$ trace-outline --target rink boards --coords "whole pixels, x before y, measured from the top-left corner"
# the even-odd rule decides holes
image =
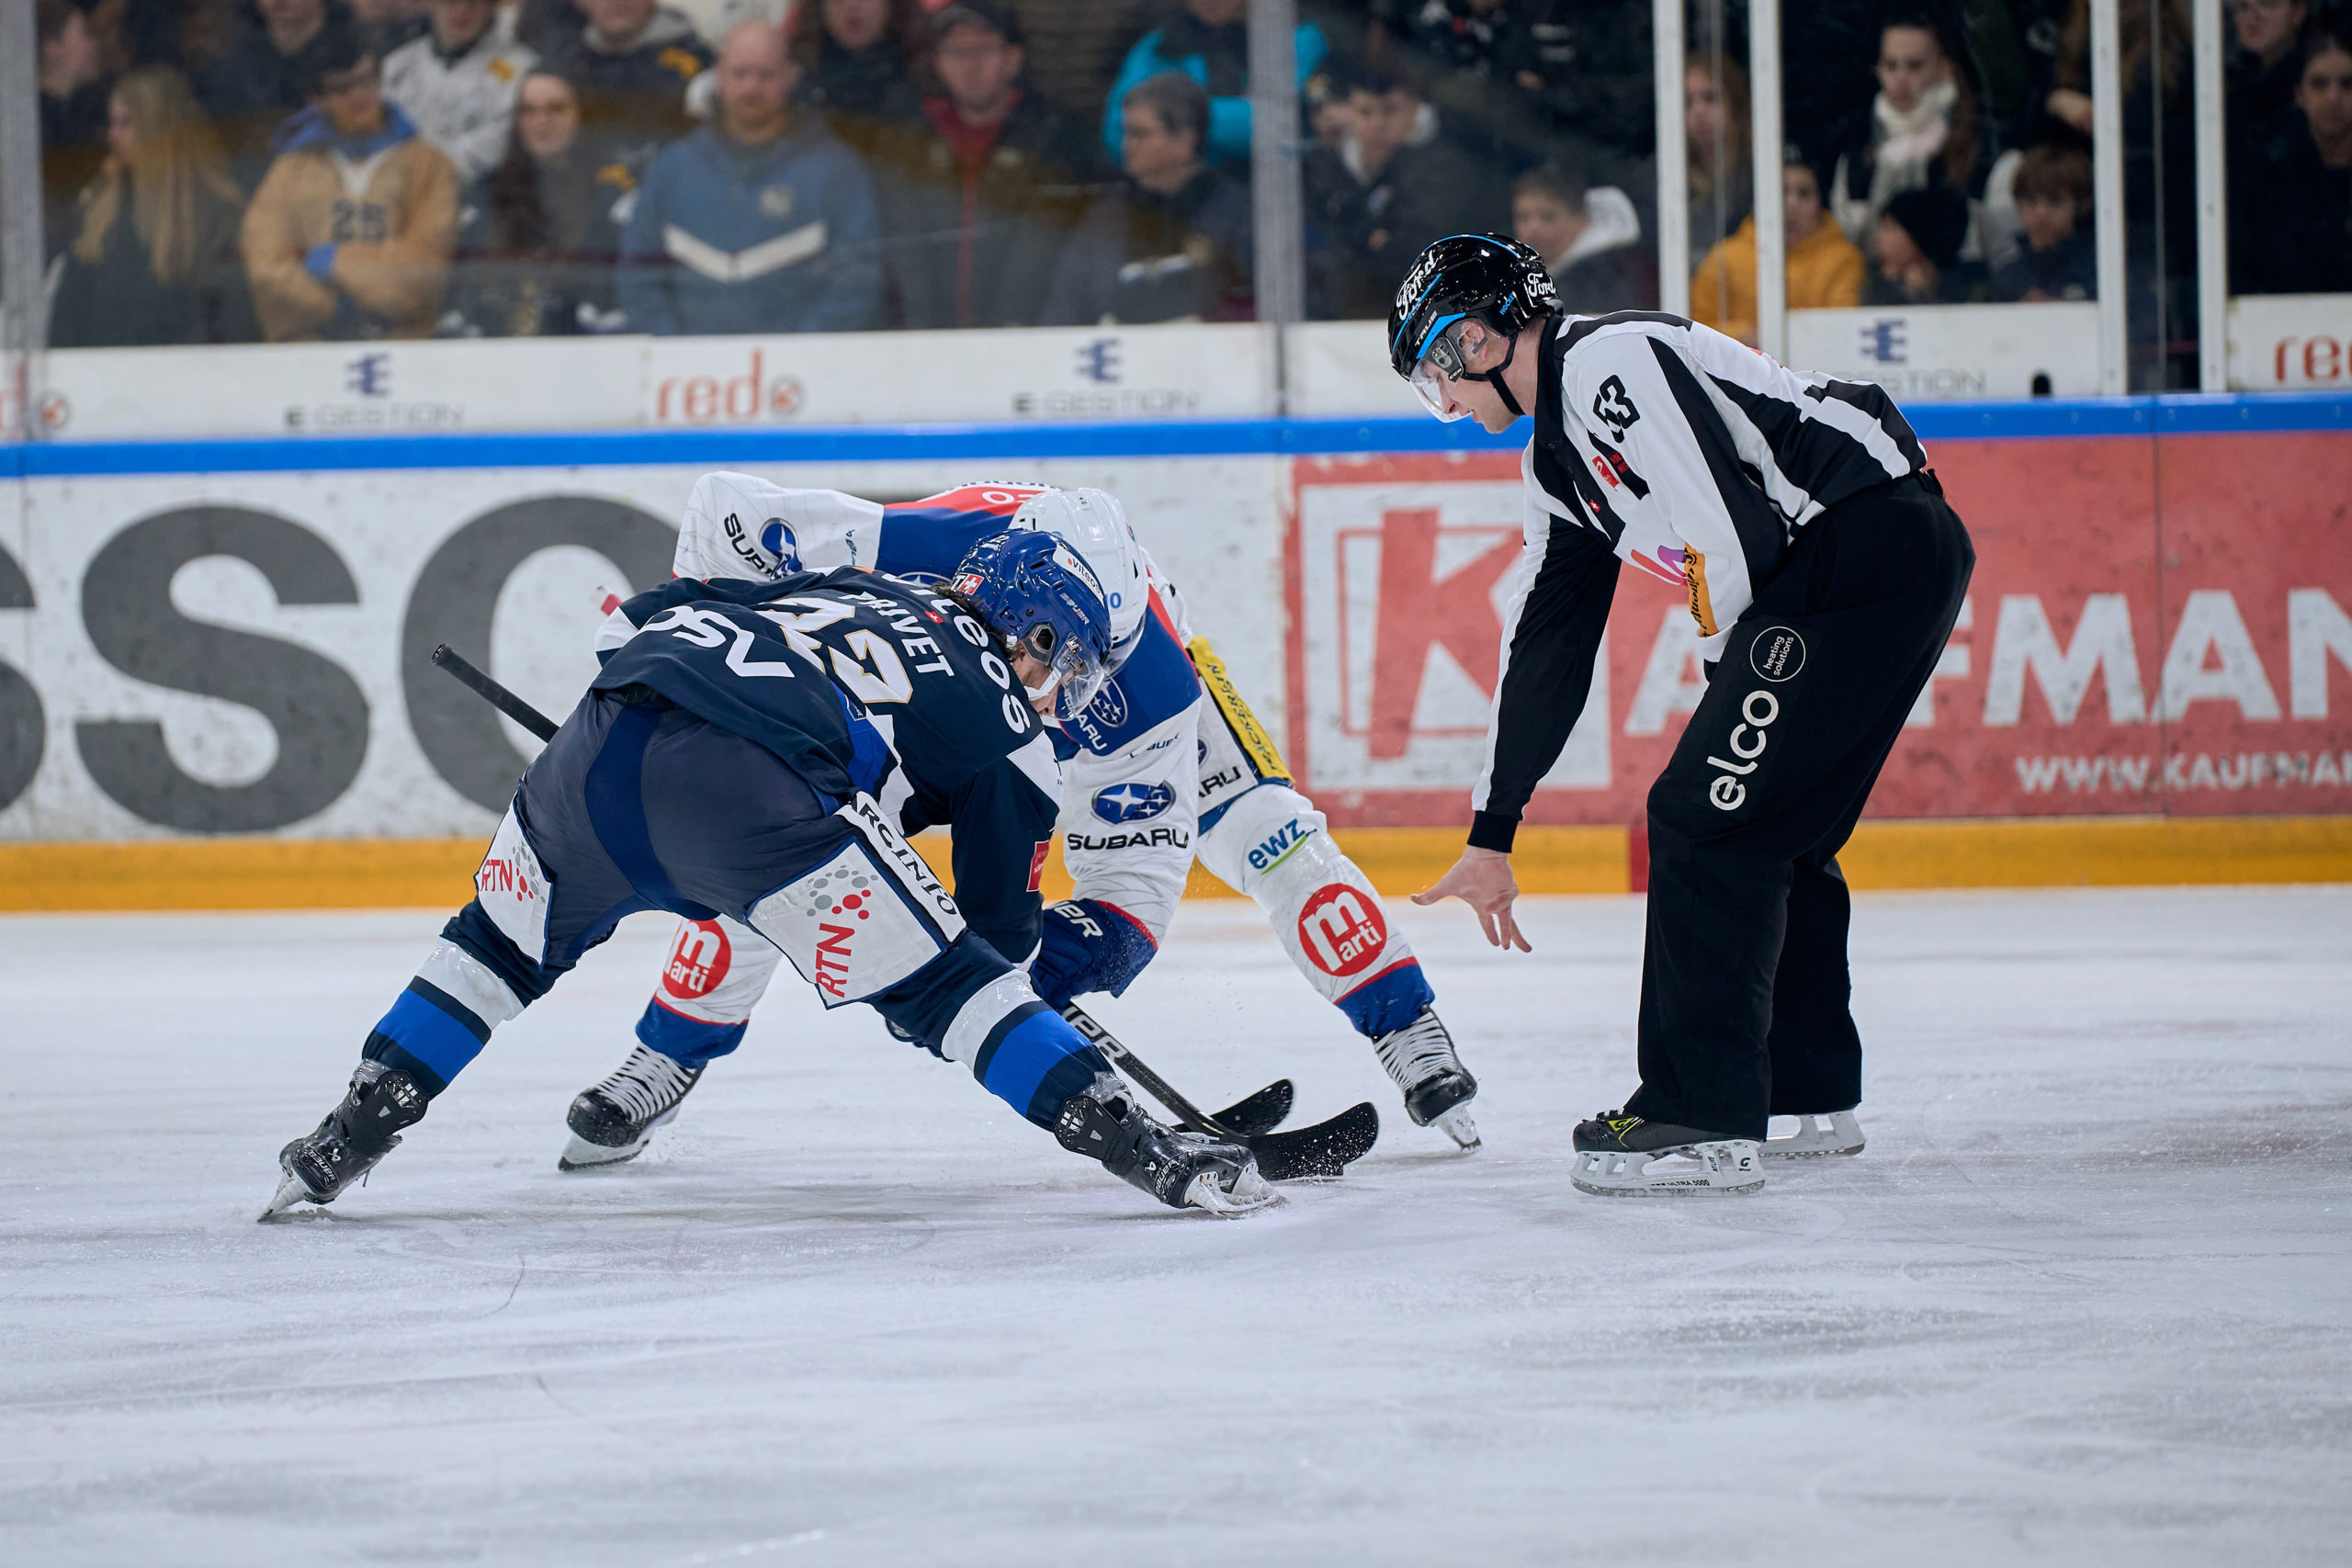
[[[697,474],[722,466],[880,497],[908,497],[995,474],[1114,489],[1320,806],[1384,884],[1427,880],[1451,853],[1478,765],[1505,596],[1521,552],[1517,446],[1424,421],[1363,419],[76,443],[0,450],[0,908],[352,905],[415,901],[465,874],[534,743],[424,661],[445,640],[551,713],[567,711],[594,667],[587,644],[604,591],[647,586],[667,573],[675,513]],[[1963,621],[1888,769],[1848,865],[1864,885],[2349,878],[2352,863],[2352,403],[2290,397],[1952,405],[1914,411],[1933,463],[1976,541],[1980,560]],[[1642,800],[1702,685],[1680,587],[1626,570],[1587,715],[1531,809],[1521,875],[1544,889],[1599,892],[1642,885]]]

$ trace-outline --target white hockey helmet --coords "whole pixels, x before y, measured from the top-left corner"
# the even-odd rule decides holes
[[[1012,530],[1032,530],[1056,535],[1075,549],[1097,577],[1110,612],[1114,667],[1133,646],[1142,628],[1149,592],[1142,555],[1120,502],[1107,491],[1093,488],[1044,491],[1021,503],[1010,526]]]

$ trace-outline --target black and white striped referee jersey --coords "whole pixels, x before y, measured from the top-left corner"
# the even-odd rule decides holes
[[[1622,558],[1686,592],[1704,659],[1717,659],[1731,626],[1779,570],[1796,531],[1843,499],[1924,470],[1927,457],[1915,434],[1882,388],[1794,372],[1716,331],[1660,312],[1555,319],[1543,333],[1532,436],[1523,457],[1525,544],[1504,613],[1501,672],[1491,711],[1486,763],[1473,794],[1472,845],[1506,851],[1533,787],[1555,762],[1584,705]]]

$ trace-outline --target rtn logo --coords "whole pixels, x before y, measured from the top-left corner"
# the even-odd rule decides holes
[[[1092,812],[1102,821],[1114,825],[1148,819],[1162,815],[1175,801],[1174,792],[1166,784],[1131,782],[1098,790],[1092,800]]]
[[[1248,858],[1252,868],[1263,872],[1281,860],[1306,837],[1308,831],[1294,818],[1276,832],[1262,840],[1250,851]]]

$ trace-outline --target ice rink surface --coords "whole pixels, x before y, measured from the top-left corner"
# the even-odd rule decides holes
[[[1483,1152],[1462,1157],[1406,1121],[1370,1054],[1297,979],[1248,905],[1191,903],[1166,953],[1104,1020],[1204,1100],[1294,1077],[1306,1120],[1373,1098],[1384,1141],[1349,1177],[1240,1224],[1168,1213],[1052,1144],[953,1068],[888,1040],[863,1008],[827,1016],[786,987],[639,1163],[581,1176],[555,1169],[568,1099],[619,1059],[668,930],[641,918],[497,1041],[374,1176],[322,1218],[260,1227],[277,1149],[333,1103],[361,1041],[437,929],[429,914],[0,919],[0,1559],[12,1563],[1544,1564],[1699,1558],[1796,1563],[2344,1562],[2352,1517],[2352,888],[1871,896],[1859,901],[1856,1001],[1869,1051],[1865,1156],[1789,1170],[1751,1198],[1597,1200],[1567,1186],[1568,1129],[1630,1090],[1641,908],[1635,899],[1531,900],[1534,958],[1489,953],[1464,909],[1400,909],[1482,1090]]]

